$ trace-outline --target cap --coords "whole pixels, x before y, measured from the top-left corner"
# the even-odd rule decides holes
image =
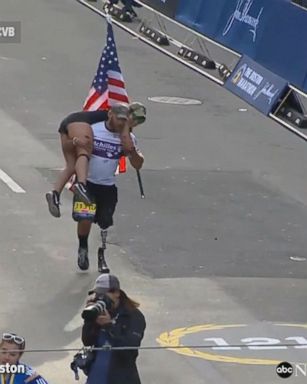
[[[99,294],[103,294],[109,291],[110,290],[115,289],[119,290],[120,288],[120,284],[119,280],[116,276],[108,274],[101,274],[96,280],[94,286],[88,293],[89,294],[95,293]]]
[[[144,105],[142,103],[138,102],[134,102],[130,104],[129,108],[132,115],[132,118],[140,123],[143,123],[146,119],[146,109]]]
[[[119,118],[125,119],[127,120],[129,116],[130,110],[129,112],[129,108],[126,104],[118,103],[112,106],[110,110]]]

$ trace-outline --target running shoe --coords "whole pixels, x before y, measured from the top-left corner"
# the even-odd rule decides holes
[[[51,191],[45,194],[45,196],[47,201],[50,214],[55,217],[58,218],[61,216],[60,211],[60,196],[58,192],[56,191]]]
[[[80,269],[84,271],[88,269],[89,267],[88,250],[89,249],[85,248],[79,247],[78,252],[78,265]]]

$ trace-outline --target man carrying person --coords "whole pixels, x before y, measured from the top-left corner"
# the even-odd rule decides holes
[[[87,204],[92,203],[86,187],[86,182],[88,170],[88,163],[93,150],[93,134],[92,125],[97,123],[104,122],[111,118],[111,130],[114,124],[118,133],[123,155],[128,155],[134,149],[132,129],[137,125],[142,124],[146,118],[146,109],[141,103],[135,102],[130,104],[129,111],[129,118],[124,117],[123,119],[118,115],[117,108],[120,104],[114,105],[109,112],[105,110],[91,111],[83,111],[70,114],[61,122],[59,130],[61,138],[62,151],[66,162],[66,166],[61,172],[54,185],[54,189],[46,194],[46,198],[50,214],[55,217],[60,217],[60,196],[66,184],[75,173],[78,181],[74,184],[74,192],[79,200]],[[135,155],[131,161],[135,160]]]
[[[102,120],[97,113],[102,111],[88,112],[81,112],[70,116],[68,120],[70,125],[75,123],[72,121],[90,121],[93,138],[93,149],[90,158],[86,184],[84,186],[89,198],[95,205],[95,210],[94,217],[89,218],[82,208],[79,213],[74,211],[73,216],[78,223],[77,233],[79,241],[78,256],[78,265],[81,270],[87,270],[89,267],[88,250],[88,238],[92,223],[93,222],[98,224],[101,230],[101,235],[103,243],[105,246],[107,234],[107,229],[113,225],[113,217],[118,199],[116,183],[116,172],[119,162],[120,157],[124,155],[128,156],[131,166],[138,171],[142,166],[145,159],[137,147],[136,138],[132,131],[135,126],[143,123],[146,119],[146,108],[140,103],[134,102],[129,107],[124,104],[117,104],[113,106],[107,114],[107,121]],[[55,194],[60,193],[60,189],[50,192],[46,195],[50,213],[57,217],[60,215],[59,208],[59,199],[54,199]],[[96,114],[98,117],[96,121],[93,119],[91,114]],[[69,173],[60,175],[63,179],[68,176]],[[76,195],[74,201],[82,200]],[[101,264],[99,268],[101,272]]]

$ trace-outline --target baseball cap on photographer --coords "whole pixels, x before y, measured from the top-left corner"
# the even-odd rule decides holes
[[[130,114],[129,108],[126,104],[120,103],[115,103],[110,109],[116,116],[117,118],[122,119],[126,119],[126,121],[129,117],[129,112]]]
[[[140,124],[146,121],[146,109],[144,105],[142,103],[138,102],[134,102],[129,105],[130,112],[132,115],[133,120],[137,121]]]
[[[101,274],[96,280],[94,286],[88,293],[90,295],[94,293],[101,294],[103,294],[111,290],[120,290],[120,284],[119,280],[116,276],[108,274]]]

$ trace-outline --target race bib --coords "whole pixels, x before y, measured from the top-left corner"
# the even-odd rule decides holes
[[[96,211],[96,204],[94,203],[88,205],[82,202],[78,201],[74,198],[73,201],[73,209],[72,216],[75,221],[88,220],[93,221],[95,217]]]

